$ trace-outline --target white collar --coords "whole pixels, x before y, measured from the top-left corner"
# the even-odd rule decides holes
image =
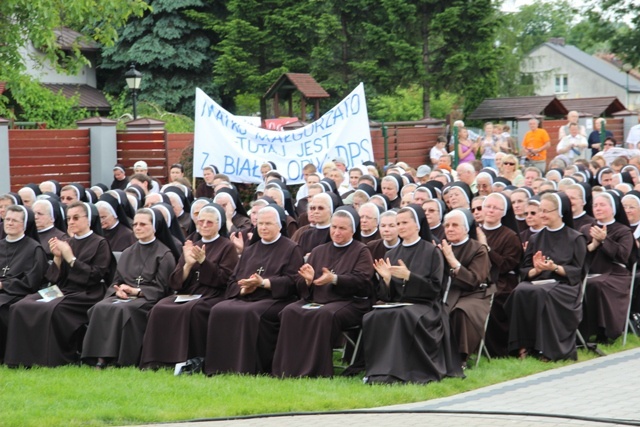
[[[456,243],[451,243],[452,246],[459,246],[464,244],[469,240],[469,236],[467,236],[467,238],[460,242]]]
[[[565,225],[563,222],[562,225],[559,227],[555,229],[552,229],[547,226],[548,227],[545,227],[548,231],[553,232],[555,232],[560,230],[565,227]]]
[[[272,241],[271,242],[267,242],[263,239],[261,239],[261,243],[265,245],[270,245],[275,243],[283,236],[279,233],[277,237]]]
[[[208,240],[203,238],[201,239],[203,243],[210,243],[217,240],[220,236],[220,234],[217,234],[216,236]]]
[[[609,222],[605,223],[603,223],[599,221],[597,221],[597,224],[602,226],[603,225],[610,225],[614,223],[615,222],[615,218]]]
[[[413,242],[404,242],[403,240],[402,244],[404,247],[408,247],[412,246],[416,244],[421,240],[420,236],[418,236],[418,238]]]
[[[375,234],[378,230],[377,226],[374,231],[369,234],[365,235],[361,230],[361,236],[367,238],[365,237],[369,237]]]
[[[586,216],[586,211],[582,210],[584,211],[580,214],[573,216],[573,219],[577,219],[583,217],[585,214]]]
[[[22,234],[22,236],[14,240],[9,239],[8,235],[5,239],[7,242],[8,243],[14,243],[19,241],[23,239],[26,235],[24,234]]]
[[[111,227],[108,228],[108,230],[112,230],[113,229],[118,225],[119,225],[119,220],[117,220],[115,224]]]
[[[80,240],[84,239],[88,237],[92,234],[93,234],[93,230],[90,230],[89,232],[84,235],[80,236],[76,235],[75,234],[74,239],[79,240]]]
[[[534,234],[539,232],[546,227],[542,227],[539,229],[535,229],[531,227],[529,227],[529,229],[533,234],[534,232]]]
[[[521,217],[516,215],[516,217],[515,215],[516,220],[521,221],[525,221],[526,219],[526,215],[525,217]]]
[[[156,237],[154,236],[155,237],[151,240],[147,242],[143,242],[139,240],[137,241],[142,245],[148,245],[156,241]]]
[[[430,229],[433,230],[441,226],[442,224],[442,222],[439,223],[435,226],[431,227],[430,225]]]
[[[334,242],[333,245],[336,247],[340,248],[348,246],[353,242],[353,238],[348,242],[344,244],[340,245],[339,245]]]
[[[502,225],[501,223],[497,223],[499,224],[493,227],[490,227],[483,223],[482,226],[483,229],[486,230],[490,231],[495,230],[501,227]]]
[[[398,238],[396,243],[395,244],[391,246],[387,245],[386,241],[383,240],[383,243],[384,247],[389,248],[387,249],[392,249],[396,247],[401,244],[401,239]]]
[[[44,229],[40,230],[38,230],[38,233],[43,233],[52,229],[53,227],[54,229],[54,225],[53,224],[48,227]]]
[[[326,229],[330,227],[331,225],[331,223],[325,225],[321,225],[323,226],[316,224],[314,227],[317,229]]]

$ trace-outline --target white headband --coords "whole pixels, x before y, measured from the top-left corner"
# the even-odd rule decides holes
[[[104,207],[104,208],[108,210],[111,215],[116,218],[118,217],[117,214],[111,205],[107,202],[102,200],[103,201],[99,201],[95,204],[96,208]]]
[[[268,206],[263,207],[259,212],[262,212],[266,210],[273,211],[276,215],[277,220],[277,224],[280,231],[282,229],[282,225],[280,217],[280,215],[277,209],[276,209],[272,206],[266,205]]]

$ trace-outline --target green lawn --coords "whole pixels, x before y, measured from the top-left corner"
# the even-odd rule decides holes
[[[171,371],[142,371],[132,368],[97,371],[88,367],[36,368],[28,370],[0,367],[0,426],[77,426],[138,424],[154,422],[183,421],[192,419],[280,412],[325,411],[364,408],[420,401],[447,396],[566,365],[573,362],[545,363],[529,358],[523,361],[515,359],[483,360],[478,368],[467,370],[467,379],[449,379],[425,386],[417,385],[371,386],[362,384],[361,378],[307,379],[293,379],[281,380],[265,377],[226,375],[207,378],[202,375],[174,377]],[[601,347],[605,352],[611,353],[640,346],[640,339],[629,335],[629,341],[623,350],[620,339],[611,346]],[[596,356],[580,351],[579,360],[584,361]]]

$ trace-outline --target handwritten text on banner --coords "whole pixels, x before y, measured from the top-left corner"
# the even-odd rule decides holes
[[[307,164],[312,162],[320,171],[323,163],[336,157],[342,157],[348,162],[347,167],[358,165],[365,161],[373,160],[373,152],[363,84],[361,84],[337,105],[326,113],[318,120],[302,128],[289,131],[272,131],[253,126],[226,111],[201,90],[196,88],[194,159],[194,175],[202,178],[202,168],[210,164],[217,166],[220,172],[230,177],[233,182],[258,183],[262,181],[260,165],[268,160],[275,163],[278,171],[287,179],[288,184],[303,183],[302,168]]]

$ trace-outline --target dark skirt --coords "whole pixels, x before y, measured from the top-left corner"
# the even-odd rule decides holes
[[[414,305],[392,308],[374,309],[363,317],[363,334],[366,368],[365,380],[369,383],[390,383],[397,382],[426,383],[440,380],[445,377],[463,377],[461,363],[456,344],[451,335],[449,319],[444,309],[438,304],[427,305],[415,304]]]
[[[305,309],[306,300],[290,304],[281,311],[280,316],[281,325],[273,363],[273,375],[279,377],[333,377],[333,348],[339,341],[342,331],[348,328],[360,325],[363,317],[369,307],[369,300],[352,300],[348,301],[339,301],[327,303],[316,309]]]

